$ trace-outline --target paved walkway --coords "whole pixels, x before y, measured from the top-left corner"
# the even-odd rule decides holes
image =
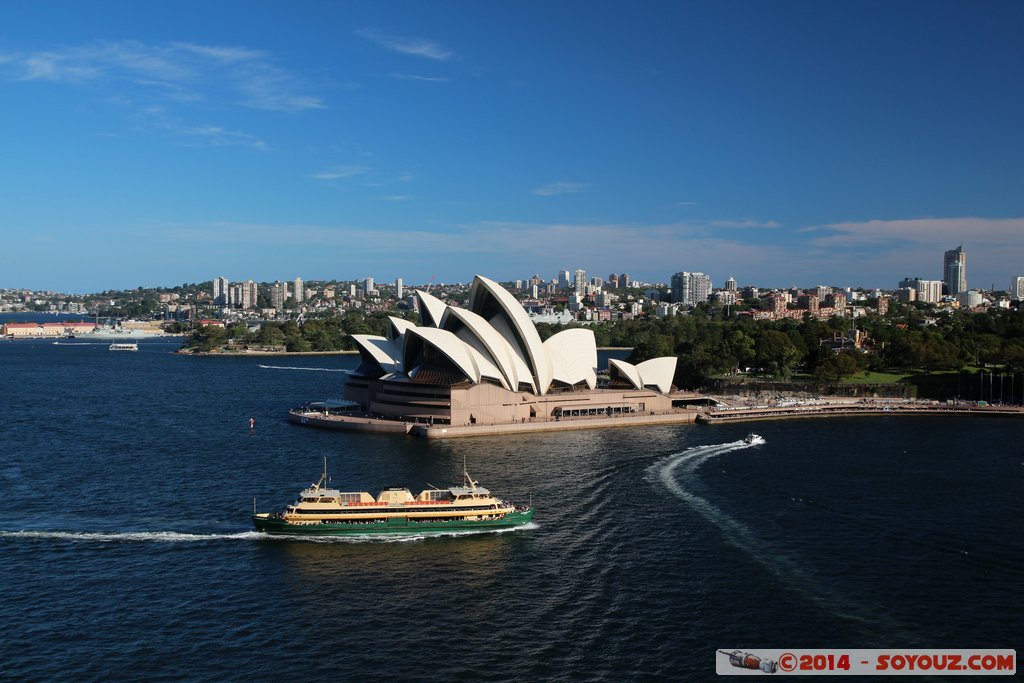
[[[622,416],[616,417],[581,417],[552,420],[490,425],[481,424],[458,426],[417,423],[369,417],[361,414],[332,414],[326,415],[322,413],[289,411],[289,420],[297,424],[328,429],[385,433],[409,434],[424,438],[449,438],[542,432],[569,431],[587,429],[629,427],[648,425],[677,424],[693,423],[697,420],[698,412],[694,410],[678,410],[670,413]]]
[[[963,404],[935,404],[924,402],[872,402],[866,403],[839,402],[808,405],[795,405],[775,407],[759,406],[715,409],[703,412],[697,420],[711,424],[716,423],[862,415],[899,415],[963,414],[1020,417],[1024,416],[1024,408],[1017,406],[982,406]]]

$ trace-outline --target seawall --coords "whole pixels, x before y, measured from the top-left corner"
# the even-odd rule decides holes
[[[407,434],[421,438],[436,439],[567,431],[692,423],[697,420],[698,412],[694,410],[682,410],[661,414],[632,415],[617,417],[586,417],[518,423],[485,425],[478,424],[458,426],[405,422],[348,414],[305,413],[293,410],[289,412],[289,420],[294,423],[317,428],[374,433]]]

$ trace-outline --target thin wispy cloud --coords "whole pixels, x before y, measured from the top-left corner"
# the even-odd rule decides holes
[[[179,102],[192,103],[203,100],[203,96],[197,91],[181,84],[165,81],[161,81],[136,79],[135,84],[161,91],[160,96],[167,99]],[[148,107],[145,109],[151,109],[154,107]]]
[[[383,187],[398,184],[405,184],[413,182],[416,178],[414,174],[406,172],[393,177],[375,179],[372,181],[365,182],[362,184],[366,187]]]
[[[822,270],[838,273],[850,269],[850,263],[857,264],[859,278],[883,283],[893,288],[899,277],[916,276],[932,279],[942,279],[942,253],[963,243],[968,254],[968,286],[999,284],[1010,275],[1018,274],[1024,261],[1024,217],[994,218],[954,217],[950,218],[922,218],[855,221],[805,227],[801,229],[808,237],[802,247],[800,257],[802,262],[811,263]]]
[[[266,59],[269,55],[264,51],[238,47],[205,46],[182,42],[172,42],[171,46],[227,62],[249,61]]]
[[[334,180],[362,175],[370,169],[364,166],[349,165],[347,166],[337,166],[330,169],[313,174],[311,177],[318,180]]]
[[[813,244],[823,247],[872,247],[883,245],[919,244],[923,245],[948,244],[952,248],[962,242],[1024,249],[1024,217],[998,218],[959,217],[955,218],[919,218],[836,223],[818,226],[823,235],[812,239]]]
[[[182,128],[178,131],[183,135],[196,137],[213,146],[244,146],[266,151],[267,147],[263,140],[239,130],[229,130],[219,126],[208,125],[199,127]]]
[[[223,105],[226,93],[230,104],[264,110],[293,112],[326,107],[322,99],[309,93],[300,76],[276,64],[268,52],[237,46],[213,46],[179,42],[151,44],[134,41],[102,41],[62,49],[4,55],[0,62],[0,81],[43,81],[116,90],[141,86],[153,96],[180,101],[200,101]]]
[[[583,192],[591,186],[587,183],[571,182],[555,182],[533,189],[532,194],[540,196],[550,196],[575,193]]]
[[[412,74],[396,73],[392,73],[390,77],[400,80],[409,80],[434,83],[446,83],[450,81],[450,79],[446,77],[427,76]]]
[[[785,261],[786,249],[782,247],[765,247],[709,236],[701,226],[686,224],[602,224],[598,225],[525,223],[504,221],[482,221],[474,223],[439,227],[435,230],[417,229],[383,229],[376,227],[345,225],[331,226],[218,223],[214,226],[182,227],[170,229],[167,234],[172,240],[234,243],[243,236],[247,244],[323,246],[344,249],[349,256],[375,257],[382,253],[395,260],[407,258],[418,263],[427,260],[453,268],[463,268],[467,257],[501,255],[509,263],[530,262],[553,271],[561,268],[566,254],[571,254],[574,261],[605,270],[614,269],[631,261],[670,274],[686,266],[679,263],[679,254],[684,253],[694,264],[691,269],[719,266],[722,271],[725,262],[749,267],[766,259]]]
[[[717,220],[710,223],[713,227],[737,229],[772,228],[778,228],[782,225],[775,220],[763,221],[749,219],[747,220]]]
[[[739,282],[766,287],[811,286],[819,283],[840,286],[894,286],[901,276],[941,277],[941,252],[960,243],[955,231],[972,225],[979,229],[966,244],[970,282],[999,284],[1010,274],[1017,274],[1024,259],[1024,243],[1014,237],[1024,232],[1024,218],[1007,219],[939,219],[940,231],[926,238],[926,228],[914,229],[913,241],[878,247],[876,241],[866,248],[868,257],[851,260],[851,252],[809,240],[795,244],[761,244],[712,229],[711,221],[656,224],[612,223],[597,224],[490,221],[400,229],[361,225],[264,225],[218,224],[215,231],[208,226],[175,228],[165,234],[172,242],[237,243],[321,247],[362,265],[379,262],[388,268],[413,271],[430,262],[431,272],[445,270],[467,279],[480,270],[500,279],[517,277],[522,263],[529,263],[536,272],[553,272],[578,263],[595,272],[617,272],[636,263],[655,281],[667,281],[671,274],[685,269],[707,272],[717,284],[733,274]],[[883,231],[882,220],[822,227],[847,234],[856,230]],[[794,263],[804,264],[795,282]],[[904,227],[905,221],[890,221]]]
[[[361,37],[387,49],[403,54],[431,59],[437,61],[450,61],[456,54],[435,42],[427,39],[402,37],[389,34],[373,29],[359,29],[355,33]]]
[[[265,152],[271,148],[263,139],[240,129],[211,123],[197,125],[186,122],[163,106],[151,105],[137,110],[131,118],[134,129],[158,131],[169,136],[184,146],[191,147],[207,146],[212,147],[247,147]]]

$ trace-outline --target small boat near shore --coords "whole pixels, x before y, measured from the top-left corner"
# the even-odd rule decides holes
[[[138,343],[111,343],[108,348],[109,351],[138,351]]]
[[[533,519],[533,507],[517,505],[496,497],[469,476],[464,468],[464,484],[443,489],[431,487],[414,496],[408,488],[387,488],[375,496],[366,491],[344,492],[328,487],[326,459],[320,480],[299,493],[298,499],[279,512],[257,513],[254,506],[253,523],[257,531],[272,534],[311,536],[336,536],[366,534],[403,534],[432,532],[503,529],[523,526]]]
[[[750,433],[743,439],[744,443],[750,445],[761,445],[766,443],[764,437],[754,433]]]

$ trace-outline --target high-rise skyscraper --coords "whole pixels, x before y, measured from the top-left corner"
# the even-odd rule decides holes
[[[213,279],[213,299],[215,305],[224,307],[229,304],[229,291],[230,283],[226,277],[222,276]]]
[[[403,297],[403,279],[400,277],[396,279],[395,283],[396,293],[396,299],[400,301]]]
[[[568,270],[563,270],[558,273],[558,280],[557,284],[559,289],[566,290],[571,289],[571,281],[570,279],[571,275]]]
[[[954,296],[962,292],[967,290],[966,263],[966,255],[962,244],[955,249],[944,252],[943,281],[947,294]]]
[[[304,291],[303,282],[301,277],[295,277],[293,284],[293,298],[297,303],[301,303],[304,299]]]
[[[371,276],[364,279],[364,296],[369,297],[373,294],[375,290],[374,280]]]
[[[631,283],[630,277],[628,273],[624,273],[619,276],[619,286],[624,289],[629,288]]]
[[[1011,279],[1009,293],[1011,298],[1015,300],[1024,300],[1024,276],[1016,276]]]
[[[256,307],[258,295],[258,288],[256,283],[252,280],[249,280],[242,285],[242,294],[240,304],[242,309],[251,309]]]
[[[688,305],[694,305],[708,300],[711,290],[711,282],[710,277],[703,273],[695,272],[677,272],[671,278],[672,301]]]
[[[575,272],[574,285],[576,294],[581,295],[585,294],[586,284],[586,271],[582,269],[577,269]]]
[[[284,307],[284,303],[287,296],[287,284],[277,280],[271,287],[271,305],[278,310],[282,310]]]
[[[730,276],[725,283],[725,291],[735,292],[737,289],[737,284],[734,278]]]

